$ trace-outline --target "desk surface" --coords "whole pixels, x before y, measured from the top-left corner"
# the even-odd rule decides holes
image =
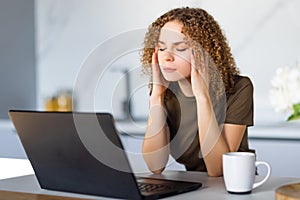
[[[275,199],[275,189],[280,186],[287,184],[300,182],[300,178],[272,177],[263,185],[257,189],[253,190],[251,194],[243,195],[229,194],[225,189],[224,182],[222,177],[208,177],[206,173],[193,172],[177,171],[166,171],[163,175],[143,174],[137,174],[145,177],[150,177],[175,180],[185,180],[203,183],[203,187],[195,191],[187,193],[174,196],[170,197],[173,199],[218,199],[243,200],[268,199]],[[35,195],[35,199],[39,200],[43,199],[47,199],[45,195],[63,196],[68,197],[87,199],[104,199],[106,198],[87,195],[75,194],[71,193],[61,192],[46,190],[40,188],[35,175],[27,175],[8,179],[0,180],[0,190],[5,191],[26,192],[24,193],[43,194],[41,195]],[[256,179],[261,179],[262,177],[257,176]]]

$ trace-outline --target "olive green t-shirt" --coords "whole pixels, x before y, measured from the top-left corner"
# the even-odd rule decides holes
[[[194,97],[186,97],[181,91],[177,83],[173,83],[170,86],[172,94],[165,99],[165,103],[167,114],[167,121],[170,131],[170,152],[176,161],[184,165],[188,171],[207,171],[201,152],[199,141],[198,133],[197,110],[196,101]],[[225,104],[219,104],[219,109],[214,109],[216,117],[220,125],[220,130],[223,124],[234,124],[252,126],[253,124],[253,86],[250,79],[247,77],[239,76],[235,76],[234,94],[227,94],[224,99]],[[247,128],[246,128],[238,151],[249,152],[255,152],[248,148],[248,137]]]

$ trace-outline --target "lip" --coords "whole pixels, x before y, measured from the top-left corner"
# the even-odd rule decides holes
[[[167,73],[171,73],[176,71],[176,69],[170,68],[163,68],[163,71]]]

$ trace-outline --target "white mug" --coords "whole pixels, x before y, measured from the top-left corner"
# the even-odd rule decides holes
[[[226,188],[229,193],[244,194],[251,193],[252,189],[256,188],[260,186],[267,181],[270,176],[271,172],[271,166],[267,162],[261,161],[255,161],[255,153],[245,152],[231,152],[229,153],[225,153],[222,158],[223,160],[223,174]],[[256,167],[259,165],[265,165],[268,171],[265,178],[259,182],[255,183]]]

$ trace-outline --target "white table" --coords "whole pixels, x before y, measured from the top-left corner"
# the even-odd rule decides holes
[[[32,174],[34,174],[34,172],[28,159],[20,159],[4,158],[0,158],[0,180],[14,177]]]
[[[254,190],[253,190],[251,194],[243,195],[239,195],[229,194],[225,189],[224,183],[222,177],[208,177],[206,173],[193,172],[177,171],[166,171],[161,175],[155,175],[148,173],[142,173],[137,175],[147,177],[151,177],[175,180],[184,180],[196,182],[201,182],[203,185],[203,187],[195,191],[190,192],[183,194],[173,196],[169,199],[203,199],[207,200],[211,199],[216,200],[214,199],[246,200],[275,199],[275,189],[282,185],[293,183],[300,182],[300,178],[275,177],[271,177],[264,185]],[[87,195],[83,195],[71,193],[53,191],[41,189],[36,178],[34,174],[28,175],[11,178],[0,180],[0,190],[31,193],[38,194],[44,194],[62,196],[83,198],[96,199],[104,199],[106,198]],[[23,171],[24,174],[32,172],[29,165],[28,171]],[[29,162],[24,162],[23,165],[28,167]],[[262,179],[258,175],[257,179]],[[23,166],[20,163],[19,167]]]

